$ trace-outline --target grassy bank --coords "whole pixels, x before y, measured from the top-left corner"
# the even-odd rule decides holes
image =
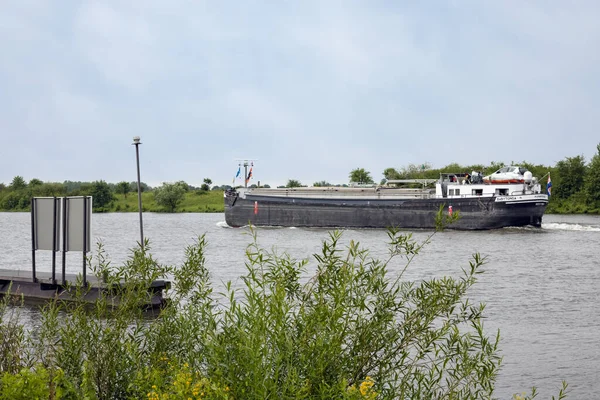
[[[223,212],[224,208],[223,191],[216,190],[214,191],[190,191],[186,193],[183,200],[176,209],[175,212]],[[106,212],[138,212],[138,198],[136,193],[130,193],[125,196],[121,194],[114,194],[114,200],[110,206],[106,208]],[[146,212],[165,212],[166,210],[155,202],[153,192],[146,192],[142,194],[142,209]]]

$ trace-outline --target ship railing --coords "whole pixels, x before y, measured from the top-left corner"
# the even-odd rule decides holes
[[[471,194],[451,195],[446,196],[440,195],[433,196],[437,199],[456,199],[477,198],[487,198],[496,196],[495,194],[491,193],[484,193],[479,195]]]
[[[289,190],[279,189],[257,190],[253,190],[251,194],[269,196],[303,197],[348,197],[353,196],[358,197],[375,196],[379,197],[386,196],[421,196],[430,193],[429,191],[423,191],[423,189],[405,188],[399,188],[375,190],[374,189],[370,190],[366,189],[364,190],[350,189],[344,188],[339,190],[317,190],[313,189]]]

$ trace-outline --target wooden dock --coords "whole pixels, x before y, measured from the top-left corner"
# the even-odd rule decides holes
[[[50,272],[37,271],[35,282],[31,270],[14,270],[0,269],[0,296],[8,295],[22,297],[26,303],[42,303],[54,299],[60,299],[66,301],[75,301],[75,286],[78,281],[78,275],[72,274],[65,274],[65,285],[61,274],[57,274],[55,282]],[[143,307],[147,309],[160,309],[166,304],[167,299],[163,297],[163,291],[170,288],[170,281],[158,280],[152,283],[148,289],[150,295],[148,303]],[[87,276],[86,281],[89,289],[83,298],[84,302],[91,304],[98,300],[101,293],[114,293],[94,276]],[[114,295],[113,302],[118,303],[118,296]]]

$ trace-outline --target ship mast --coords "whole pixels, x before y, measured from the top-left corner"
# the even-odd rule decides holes
[[[248,166],[253,166],[253,162],[258,160],[256,159],[235,159],[235,161],[238,161],[240,166],[243,165],[244,167],[244,187],[247,188],[248,176]]]

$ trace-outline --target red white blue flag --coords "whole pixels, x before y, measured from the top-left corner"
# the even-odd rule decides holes
[[[552,184],[550,174],[548,174],[547,188],[547,192],[548,196],[552,196],[551,195]]]
[[[251,166],[250,170],[246,179],[246,185],[252,177],[252,171],[253,167]]]

